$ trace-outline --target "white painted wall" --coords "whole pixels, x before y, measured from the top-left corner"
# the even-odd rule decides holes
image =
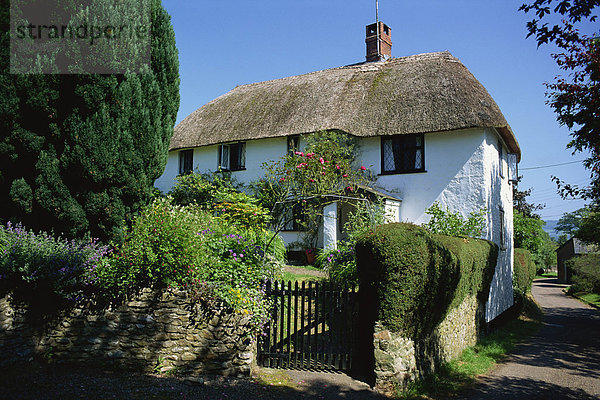
[[[425,173],[383,175],[379,177],[377,183],[387,191],[395,193],[402,199],[400,210],[400,221],[421,224],[426,223],[430,217],[425,212],[435,201],[439,202],[442,208],[461,213],[464,217],[483,208],[487,210],[487,227],[481,236],[499,245],[500,251],[486,307],[486,320],[490,321],[508,308],[513,304],[512,280],[513,258],[512,187],[508,179],[511,175],[506,160],[507,148],[503,152],[504,178],[500,176],[500,163],[497,145],[500,137],[495,129],[472,129],[448,133],[433,133],[425,135]],[[380,137],[361,139],[362,160],[378,175],[381,171],[381,160]],[[504,208],[504,242],[500,243],[500,207]]]
[[[246,184],[256,180],[263,174],[261,167],[262,163],[269,160],[276,160],[284,156],[287,151],[287,138],[274,138],[270,139],[253,140],[246,142],[246,170],[232,172],[232,174],[239,183]],[[193,158],[194,171],[202,173],[215,172],[218,168],[218,145],[195,148]],[[179,162],[179,151],[173,151],[169,153],[168,162],[164,173],[155,183],[155,187],[166,193],[170,191],[175,182],[175,178],[178,174]]]
[[[424,211],[437,201],[444,208],[460,212],[464,217],[483,208],[487,208],[487,228],[482,236],[498,244],[501,249],[486,308],[486,320],[491,320],[513,304],[512,283],[513,259],[512,187],[508,179],[511,174],[506,158],[506,147],[503,152],[504,178],[500,176],[500,163],[497,145],[500,137],[495,129],[470,129],[448,133],[431,133],[425,135],[425,172],[419,173],[384,175],[378,177],[378,185],[402,200],[399,207],[390,205],[390,210],[397,220],[422,224],[430,219]],[[264,161],[279,159],[287,153],[287,138],[246,141],[246,170],[232,173],[238,182],[245,184],[257,180],[262,174],[261,166]],[[381,173],[381,145],[379,137],[359,139],[362,164],[369,167],[376,175]],[[216,170],[218,166],[217,145],[194,149],[194,169],[202,173]],[[170,191],[178,172],[178,152],[171,152],[164,174],[156,181],[155,186],[164,192]],[[504,208],[505,241],[500,244],[500,206]],[[299,240],[301,233],[286,232],[281,235],[287,244]],[[321,232],[319,245],[324,245]]]
[[[486,199],[488,212],[486,239],[493,241],[500,247],[496,269],[490,288],[490,292],[486,306],[486,322],[492,320],[513,305],[513,298],[512,280],[514,264],[514,257],[512,192],[513,188],[508,178],[515,173],[509,170],[507,160],[507,149],[503,142],[502,160],[498,151],[499,137],[495,130],[487,130],[484,144],[485,164],[485,187],[487,191]],[[500,209],[504,209],[504,219],[502,223]],[[502,225],[504,229],[503,239],[500,232]]]

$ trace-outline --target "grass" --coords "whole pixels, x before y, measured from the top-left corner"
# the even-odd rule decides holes
[[[540,279],[555,278],[558,276],[557,273],[558,272],[550,272],[540,275],[536,275],[535,279]]]
[[[484,337],[474,346],[466,349],[460,358],[444,365],[433,375],[412,383],[404,390],[398,392],[398,399],[436,399],[456,397],[459,393],[470,387],[475,383],[477,376],[486,373],[519,343],[539,330],[542,315],[541,311],[532,298],[528,298],[525,302],[521,316],[517,319],[513,320],[494,332]]]
[[[292,271],[284,270],[280,278],[282,280],[295,282],[296,281],[319,281],[326,280],[326,277],[322,276],[318,276],[315,272],[322,272],[322,269],[311,266],[305,265],[307,266],[292,266],[296,270]]]
[[[600,294],[594,293],[579,292],[577,293],[573,293],[572,295],[586,303],[596,307],[600,308]]]

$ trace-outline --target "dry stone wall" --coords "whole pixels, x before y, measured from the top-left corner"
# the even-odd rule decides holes
[[[427,338],[416,342],[409,338],[403,336],[402,332],[393,332],[386,329],[380,322],[376,322],[373,337],[375,368],[375,387],[378,392],[393,396],[397,387],[402,387],[419,377],[432,372],[443,363],[458,358],[464,349],[476,344],[481,324],[484,318],[484,307],[475,296],[466,298],[459,306],[448,312],[445,318]]]
[[[171,289],[164,291],[153,291],[146,289],[136,298],[117,307],[102,309],[91,307],[77,307],[47,320],[36,314],[26,305],[17,303],[10,295],[0,299],[0,351],[3,356],[0,360],[0,366],[31,360],[36,357],[55,362],[83,364],[97,366],[108,365],[148,372],[165,372],[172,370],[187,374],[201,373],[236,376],[249,376],[255,353],[248,316],[221,309],[209,310],[189,298],[185,292]]]

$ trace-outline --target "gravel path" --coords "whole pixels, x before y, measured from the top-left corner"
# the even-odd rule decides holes
[[[532,291],[536,300],[542,307],[545,315],[543,328],[528,342],[517,346],[514,352],[490,374],[482,378],[480,384],[461,398],[470,400],[483,399],[574,399],[583,400],[600,398],[600,311],[565,295],[562,291],[565,285],[556,284],[556,279],[535,280]]]

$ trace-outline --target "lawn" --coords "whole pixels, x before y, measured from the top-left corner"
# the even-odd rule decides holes
[[[590,305],[600,308],[600,294],[594,293],[578,292],[580,293],[577,293],[571,294],[575,297]]]
[[[541,275],[536,275],[535,279],[541,279],[556,278],[558,277],[557,272],[548,272]]]
[[[282,274],[281,279],[285,281],[322,281],[327,279],[327,273],[321,269],[311,266],[307,265],[303,266],[288,266],[290,265],[284,267]]]

